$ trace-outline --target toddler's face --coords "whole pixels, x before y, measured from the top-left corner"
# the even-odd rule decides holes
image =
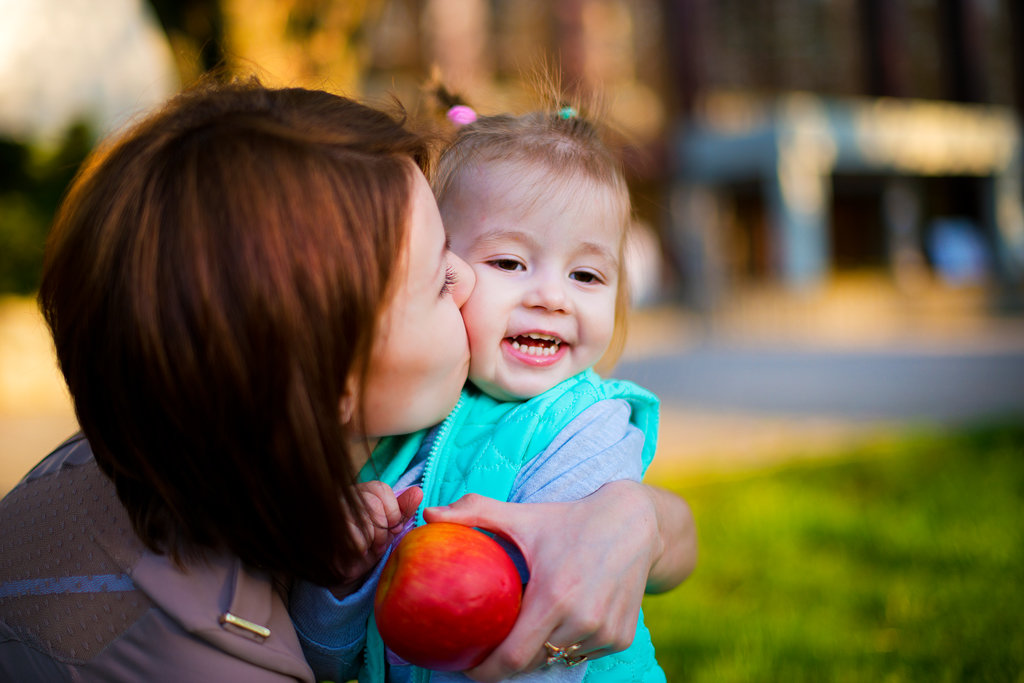
[[[516,162],[491,162],[465,172],[440,207],[453,251],[469,263],[476,275],[476,286],[462,310],[469,337],[471,356],[469,378],[480,388],[498,399],[523,399],[537,395],[594,364],[606,350],[613,334],[623,226],[611,191],[586,180],[553,181],[549,173],[528,164]]]

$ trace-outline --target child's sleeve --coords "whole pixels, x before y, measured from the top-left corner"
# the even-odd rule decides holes
[[[607,482],[626,479],[640,482],[643,473],[642,454],[645,434],[629,422],[631,410],[628,402],[621,399],[607,399],[596,403],[582,412],[563,429],[545,450],[531,460],[518,475],[509,498],[510,502],[563,502],[577,500],[591,494]]]
[[[623,399],[607,399],[596,403],[582,412],[561,431],[546,449],[529,461],[516,478],[508,500],[514,503],[535,503],[568,502],[586,497],[610,481],[627,480],[640,481],[643,473],[642,460],[644,433],[629,422],[631,408]],[[529,577],[529,572],[524,558],[514,543],[499,537],[497,539],[511,556],[525,584]]]
[[[289,611],[305,656],[318,680],[344,681],[356,678],[362,659],[362,654],[366,636],[366,627],[372,608],[374,595],[383,563],[383,560],[358,590],[342,599],[336,598],[327,588],[301,581],[293,586],[289,600]]]

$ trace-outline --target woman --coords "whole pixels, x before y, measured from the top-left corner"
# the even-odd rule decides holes
[[[446,250],[435,206],[423,193],[428,144],[379,112],[327,93],[234,85],[202,87],[184,94],[94,155],[68,192],[47,246],[40,300],[83,433],[57,449],[0,503],[0,679],[24,680],[313,681],[286,608],[289,587],[299,582],[341,586],[362,572],[366,548],[361,536],[365,495],[354,483],[369,437],[418,429],[440,421],[452,406],[466,377],[468,350],[459,310],[473,281],[467,267]],[[532,578],[556,596],[571,582],[562,563],[565,538],[584,537],[595,547],[610,535],[633,537],[627,559],[587,580],[595,600],[542,610],[523,607],[524,636],[501,647],[481,679],[541,664],[545,639],[574,642],[597,630],[617,648],[619,614],[637,607],[649,567],[653,583],[678,583],[693,563],[692,525],[684,504],[665,492],[635,486],[599,491],[600,499],[561,507],[558,537],[537,510],[511,510],[472,500],[438,515],[498,528],[519,541],[537,569]],[[633,530],[608,524],[605,510],[641,518]],[[621,570],[636,584],[628,599],[618,598]]]

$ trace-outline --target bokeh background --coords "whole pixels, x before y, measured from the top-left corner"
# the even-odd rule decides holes
[[[693,578],[668,596],[651,599],[647,612],[670,680],[1024,680],[1024,637],[1019,626],[1024,572],[1024,236],[1021,109],[1024,104],[1024,6],[1011,0],[33,0],[0,1],[0,493],[76,426],[34,301],[45,234],[61,194],[92,145],[210,70],[257,75],[267,84],[322,88],[384,104],[395,98],[416,114],[430,107],[422,87],[435,70],[481,112],[522,111],[533,105],[528,75],[541,69],[558,76],[569,91],[600,92],[620,142],[636,210],[630,252],[634,306],[629,343],[616,373],[651,387],[664,399],[659,451],[649,478],[691,499],[701,528],[702,561]]]

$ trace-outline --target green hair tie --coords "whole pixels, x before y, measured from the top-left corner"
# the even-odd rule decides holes
[[[571,119],[577,117],[578,113],[576,109],[570,106],[565,106],[558,110],[558,115],[561,119],[566,120]]]

